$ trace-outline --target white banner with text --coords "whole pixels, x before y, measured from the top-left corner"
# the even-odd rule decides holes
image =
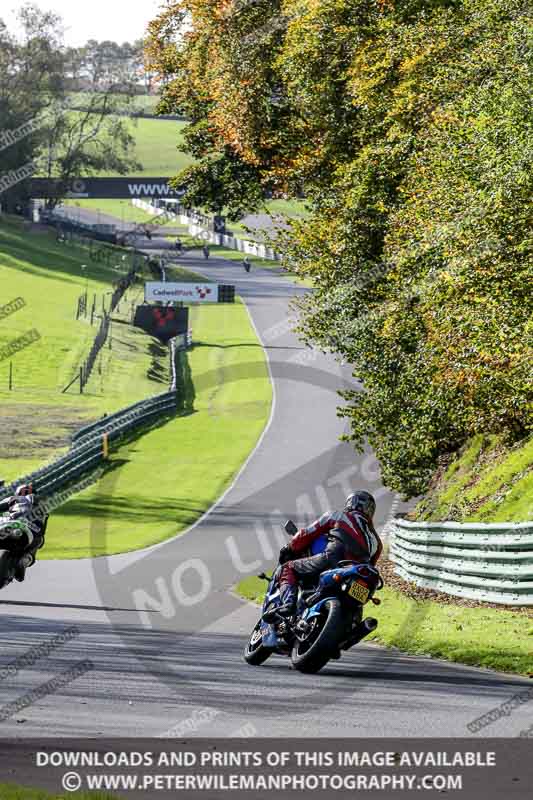
[[[145,302],[151,302],[176,303],[180,302],[187,303],[218,303],[219,299],[218,294],[218,284],[192,283],[160,282],[147,282],[145,285]]]

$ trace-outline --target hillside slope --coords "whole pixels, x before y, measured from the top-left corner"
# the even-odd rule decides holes
[[[451,520],[465,522],[494,522],[509,521],[520,522],[533,520],[533,436],[512,445],[506,444],[502,437],[491,435],[478,435],[469,440],[456,456],[444,460],[433,481],[427,494],[414,510],[414,517],[419,520],[432,521]]]
[[[76,374],[88,354],[97,331],[103,302],[108,307],[113,284],[128,269],[129,259],[121,261],[125,251],[116,248],[116,264],[107,265],[91,261],[89,251],[84,247],[58,244],[50,231],[32,226],[17,219],[0,220],[0,306],[21,297],[24,304],[19,310],[0,319],[0,349],[34,328],[41,337],[29,346],[0,361],[0,401],[3,423],[0,429],[0,477],[12,480],[49,460],[67,445],[70,433],[85,422],[167,389],[169,378],[168,351],[154,339],[124,323],[130,321],[132,304],[143,301],[142,285],[132,287],[112,317],[111,349],[108,345],[102,350],[83,396],[74,385],[66,394],[61,392]],[[89,307],[96,295],[96,314],[91,327],[90,315],[76,320],[77,299],[88,289]],[[12,365],[12,390],[9,389],[10,362]]]

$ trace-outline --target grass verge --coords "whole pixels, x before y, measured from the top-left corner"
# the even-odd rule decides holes
[[[464,522],[525,522],[533,519],[533,436],[511,446],[498,436],[478,435],[469,440],[454,458],[441,466],[435,477],[428,493],[413,512],[416,519],[436,521],[453,520]]]
[[[220,497],[258,440],[269,417],[272,393],[265,357],[243,303],[232,305],[217,305],[191,308],[191,320],[195,345],[185,365],[189,411],[120,448],[112,456],[112,472],[98,484],[77,495],[55,512],[49,522],[46,547],[41,551],[40,558],[76,558],[98,556],[135,550],[163,541],[186,529]],[[97,524],[105,518],[105,525]]]
[[[70,800],[73,794],[64,794],[58,795],[44,790],[18,786],[7,784],[0,784],[0,796],[1,800]],[[96,792],[87,793],[82,792],[75,795],[78,800],[117,800],[117,796],[106,793]]]
[[[527,675],[531,673],[532,667],[531,653],[533,640],[533,619],[523,614],[501,609],[485,608],[468,608],[452,605],[443,605],[430,601],[419,601],[408,598],[398,591],[385,587],[379,594],[383,604],[378,607],[373,606],[371,615],[379,620],[378,632],[367,639],[413,654],[431,656],[468,665]],[[255,603],[262,603],[266,582],[250,576],[239,583],[236,589],[240,595]]]

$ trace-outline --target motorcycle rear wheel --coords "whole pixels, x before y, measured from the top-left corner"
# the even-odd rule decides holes
[[[260,620],[254,628],[246,645],[244,651],[244,658],[247,663],[254,666],[260,665],[266,661],[272,653],[272,650],[264,646],[262,642],[262,638],[260,630],[261,622]]]
[[[303,673],[310,674],[316,673],[323,668],[337,650],[342,637],[344,626],[342,607],[339,599],[333,598],[326,601],[323,608],[323,616],[314,618],[314,630],[310,631],[309,637],[303,641],[297,638],[291,653],[291,661],[295,669]]]

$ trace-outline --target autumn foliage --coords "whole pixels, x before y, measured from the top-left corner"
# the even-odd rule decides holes
[[[354,444],[361,448],[368,437],[381,462],[386,483],[407,495],[422,491],[440,456],[454,450],[474,432],[503,432],[516,439],[527,435],[531,424],[531,175],[533,142],[531,108],[531,13],[522,0],[195,0],[173,3],[153,25],[149,56],[164,82],[162,108],[179,109],[191,118],[187,144],[199,162],[187,172],[190,201],[215,208],[227,207],[234,216],[260,206],[265,193],[293,196],[305,191],[311,214],[293,225],[283,245],[292,267],[313,279],[316,289],[302,304],[302,335],[349,362],[365,390],[346,393],[344,407]]]

